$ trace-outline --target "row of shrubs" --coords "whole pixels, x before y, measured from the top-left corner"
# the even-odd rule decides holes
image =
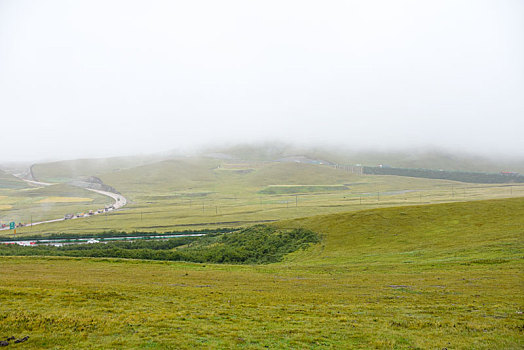
[[[115,242],[73,245],[67,245],[60,247],[42,245],[29,247],[9,244],[0,246],[0,255],[7,256],[59,256],[82,257],[102,257],[159,260],[219,263],[248,264],[265,264],[279,261],[287,254],[320,241],[319,235],[309,230],[303,229],[295,229],[285,230],[263,225],[258,225],[228,233],[211,233],[205,236],[197,237],[181,237],[158,241],[141,241]]]

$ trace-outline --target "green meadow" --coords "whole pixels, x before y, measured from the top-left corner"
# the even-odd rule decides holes
[[[466,349],[519,349],[523,347],[524,301],[523,294],[524,198],[505,199],[381,208],[324,215],[281,221],[271,224],[281,229],[304,228],[318,232],[321,242],[287,255],[281,262],[261,265],[240,265],[112,259],[48,257],[0,257],[0,332],[2,336],[31,337],[23,345],[24,349],[116,348],[143,349],[236,348],[254,349],[275,348],[303,348]]]

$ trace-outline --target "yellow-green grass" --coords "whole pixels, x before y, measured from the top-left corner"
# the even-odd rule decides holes
[[[261,266],[243,266],[92,259],[0,257],[0,334],[30,337],[23,347],[27,349],[56,348],[131,348],[186,349],[193,348],[296,348],[473,349],[520,349],[523,345],[522,325],[524,321],[523,277],[524,198],[388,208],[319,216],[276,223],[281,227],[304,227],[316,230],[323,235],[322,243],[307,250],[294,253],[281,263]]]
[[[91,202],[95,199],[91,198],[81,197],[64,197],[54,196],[52,197],[47,197],[42,199],[37,203],[66,203],[85,202]]]
[[[325,192],[344,191],[350,189],[345,185],[270,185],[259,191],[259,193],[264,194],[297,194],[306,193]]]

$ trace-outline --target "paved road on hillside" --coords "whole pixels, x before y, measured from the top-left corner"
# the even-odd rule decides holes
[[[113,205],[113,209],[109,209],[108,212],[121,208],[127,204],[127,199],[122,195],[111,192],[104,191],[92,189],[86,189],[87,190],[112,198],[115,202]],[[62,218],[36,222],[28,224],[23,227],[29,227],[42,224],[63,221],[68,220],[63,217]],[[41,182],[23,179],[21,180],[31,184],[39,186],[47,186],[54,185],[51,183]],[[73,220],[90,217],[91,216],[83,216],[83,217],[68,219]],[[5,230],[9,230],[9,226],[5,228],[0,228],[0,231]],[[104,213],[96,213],[96,212],[92,215],[99,215]]]
[[[112,198],[115,202],[113,206],[115,210],[120,208],[126,205],[127,203],[127,199],[123,196],[122,195],[111,192],[104,191],[92,189],[85,189],[87,190],[107,196]]]
[[[49,186],[54,184],[50,183],[36,181],[24,179],[19,177],[22,180],[30,184],[36,185],[39,186]]]

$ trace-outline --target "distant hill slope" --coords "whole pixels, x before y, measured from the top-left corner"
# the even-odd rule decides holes
[[[350,154],[347,159],[353,163],[359,163],[364,165],[375,166],[380,164],[403,168],[419,168],[439,170],[458,171],[481,172],[497,173],[504,171],[524,172],[524,159],[497,159],[465,154],[436,151],[416,151],[414,152],[393,152],[389,153],[369,152]]]
[[[148,156],[138,157],[122,157],[91,159],[82,159],[33,164],[32,168],[33,176],[39,181],[62,182],[67,182],[73,179],[84,176],[96,176],[101,174],[113,172],[159,161],[159,157],[153,156]]]
[[[256,190],[268,185],[330,185],[341,184],[353,181],[357,178],[355,175],[326,166],[297,163],[260,162],[255,164],[236,164],[232,167],[228,167],[223,161],[210,158],[189,158],[177,160],[170,160],[101,175],[103,181],[123,192],[157,192],[165,193],[171,191],[194,191],[198,190],[236,192],[248,190]]]
[[[470,183],[494,183],[498,184],[507,183],[524,183],[524,176],[517,173],[491,173],[475,172],[453,171],[422,169],[395,168],[389,167],[372,167],[364,166],[362,169],[364,174],[375,175],[388,175],[412,177],[418,178],[439,179],[449,180]]]
[[[300,163],[269,163],[256,171],[247,175],[246,179],[249,184],[253,186],[262,186],[283,184],[288,185],[330,185],[341,184],[358,179],[358,176],[326,166]]]
[[[329,164],[351,165],[358,164],[369,166],[376,166],[380,164],[401,168],[420,168],[437,170],[483,172],[497,173],[504,171],[524,173],[524,159],[495,159],[471,155],[438,151],[417,150],[412,152],[404,151],[389,152],[369,151],[358,151],[346,148],[324,147],[301,147],[279,143],[267,144],[243,144],[227,147],[216,147],[212,149],[202,150],[201,153],[186,157],[171,155],[156,155],[129,157],[118,157],[99,159],[83,159],[34,164],[31,169],[36,180],[54,182],[67,182],[82,176],[103,176],[118,172],[126,174],[125,170],[129,170],[131,175],[135,168],[144,167],[143,170],[136,170],[139,177],[160,178],[170,172],[166,169],[170,168],[182,178],[190,174],[194,176],[199,165],[206,161],[214,166],[226,162],[233,163],[238,162],[263,164],[268,163],[294,163],[314,165],[322,163]],[[270,177],[272,172],[278,171],[281,167],[277,165],[273,170],[264,170],[257,175],[251,174],[254,183],[264,184],[266,180],[262,179],[264,172]],[[185,171],[177,164],[186,164],[190,167]],[[203,176],[201,170],[206,173],[209,169],[200,169],[197,176]],[[307,171],[319,172],[313,167],[309,167]],[[276,174],[278,177],[285,177],[285,174]],[[152,175],[146,175],[147,171],[151,171]],[[312,182],[317,175],[312,174]],[[286,182],[284,178],[279,182]],[[303,173],[301,177],[307,176]]]
[[[0,171],[0,188],[17,189],[29,187],[26,182],[23,181],[14,176],[7,173],[1,170]]]
[[[123,193],[150,192],[149,193],[189,190],[193,188],[203,188],[215,179],[213,171],[220,163],[212,159],[204,158],[188,158],[186,159],[168,160],[108,173],[99,176],[105,183],[114,187],[119,191]]]
[[[263,143],[259,144],[247,144],[218,148],[213,151],[229,157],[244,160],[257,160],[274,161],[282,158],[303,156],[312,159],[321,160],[341,164],[360,164],[370,166],[375,166],[381,164],[386,164],[394,167],[411,168],[441,169],[455,171],[490,172],[511,171],[524,173],[524,158],[492,158],[458,152],[454,153],[446,151],[434,150],[379,151],[359,150],[343,147],[338,148],[326,146],[320,147],[301,147],[280,143],[272,144]]]

